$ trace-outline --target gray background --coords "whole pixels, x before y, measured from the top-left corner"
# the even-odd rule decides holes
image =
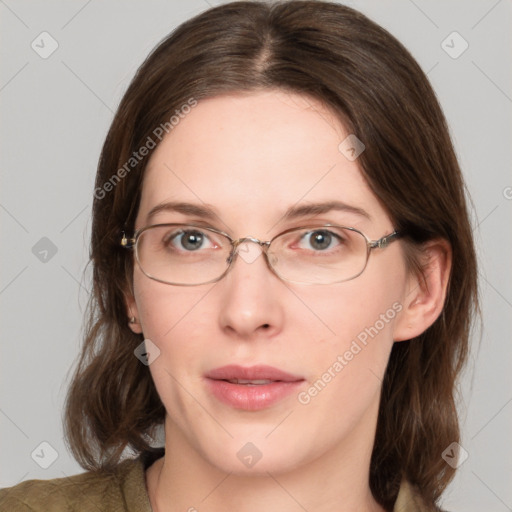
[[[114,111],[135,70],[155,44],[182,21],[216,3],[211,0],[141,1],[38,1],[0,0],[1,67],[0,74],[2,187],[0,191],[1,258],[0,293],[2,354],[0,372],[0,486],[11,486],[25,479],[62,477],[82,471],[62,443],[61,413],[70,369],[78,353],[82,315],[90,286],[89,273],[83,274],[87,260],[93,183],[98,155]],[[510,437],[512,422],[511,345],[512,289],[510,224],[512,219],[511,130],[512,109],[511,40],[512,1],[508,0],[452,1],[403,0],[353,1],[349,3],[391,31],[412,53],[429,76],[445,112],[474,203],[473,222],[479,251],[483,324],[481,335],[475,336],[471,362],[463,381],[460,411],[464,422],[462,445],[469,455],[444,497],[443,506],[451,511],[503,511],[512,509],[512,452]],[[38,36],[45,30],[58,42],[58,49],[45,59],[30,46],[34,40],[40,53],[52,49],[49,36]],[[465,42],[451,32],[456,31],[470,46],[459,56]]]

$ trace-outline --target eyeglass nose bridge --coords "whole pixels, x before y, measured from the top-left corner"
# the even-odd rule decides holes
[[[271,242],[269,241],[262,241],[256,238],[252,237],[245,237],[235,240],[231,240],[232,250],[227,260],[227,262],[230,267],[235,258],[239,253],[240,245],[246,242],[251,242],[255,243],[260,246],[264,255],[267,259],[268,264],[267,251]],[[243,259],[248,262],[244,257]],[[253,261],[256,259],[255,257]]]

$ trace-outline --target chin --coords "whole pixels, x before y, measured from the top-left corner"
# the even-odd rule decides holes
[[[314,457],[311,451],[312,443],[291,439],[296,436],[288,436],[288,442],[283,442],[283,436],[278,436],[274,439],[268,438],[268,428],[264,434],[255,434],[252,428],[250,433],[239,433],[232,438],[226,439],[224,435],[212,442],[211,436],[206,445],[201,447],[200,451],[202,455],[211,464],[223,472],[243,476],[266,476],[270,473],[275,474],[288,472],[301,466]],[[301,449],[304,450],[307,446],[307,453],[301,453]]]

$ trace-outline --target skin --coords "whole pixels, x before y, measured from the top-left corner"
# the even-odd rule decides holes
[[[135,264],[132,296],[127,296],[127,316],[137,318],[131,328],[156,344],[162,352],[149,368],[166,411],[166,456],[147,469],[146,478],[152,509],[159,512],[240,510],[246,512],[266,510],[295,511],[382,511],[369,489],[369,467],[375,432],[381,384],[393,342],[412,339],[432,324],[442,310],[451,262],[449,245],[441,241],[431,242],[425,250],[426,282],[420,280],[406,269],[401,240],[382,250],[373,250],[364,273],[351,281],[330,285],[306,285],[285,283],[270,272],[262,255],[249,263],[239,257],[227,275],[217,283],[187,287],[162,284],[146,277]],[[267,241],[285,229],[315,223],[334,223],[358,228],[372,240],[393,232],[393,224],[362,176],[357,160],[351,162],[337,149],[348,133],[334,115],[314,99],[274,89],[202,100],[164,139],[152,155],[145,175],[136,229],[147,225],[147,213],[156,205],[170,200],[212,205],[218,215],[208,223],[236,238],[248,235]],[[218,401],[207,389],[202,378],[208,370],[228,364],[250,365],[266,364],[305,378],[303,392],[319,379],[365,328],[371,326],[396,303],[401,309],[308,404],[301,404],[295,394],[262,411],[240,411]],[[335,199],[365,210],[370,218],[350,212],[335,211],[285,222],[281,218],[287,207]],[[237,453],[247,442],[254,443],[263,457],[249,469],[237,458]],[[199,221],[196,217],[174,212],[161,212],[150,223]]]

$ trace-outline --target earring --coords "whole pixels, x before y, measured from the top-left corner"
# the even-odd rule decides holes
[[[133,316],[132,316],[129,321],[130,324],[135,324],[136,322],[136,318]]]

